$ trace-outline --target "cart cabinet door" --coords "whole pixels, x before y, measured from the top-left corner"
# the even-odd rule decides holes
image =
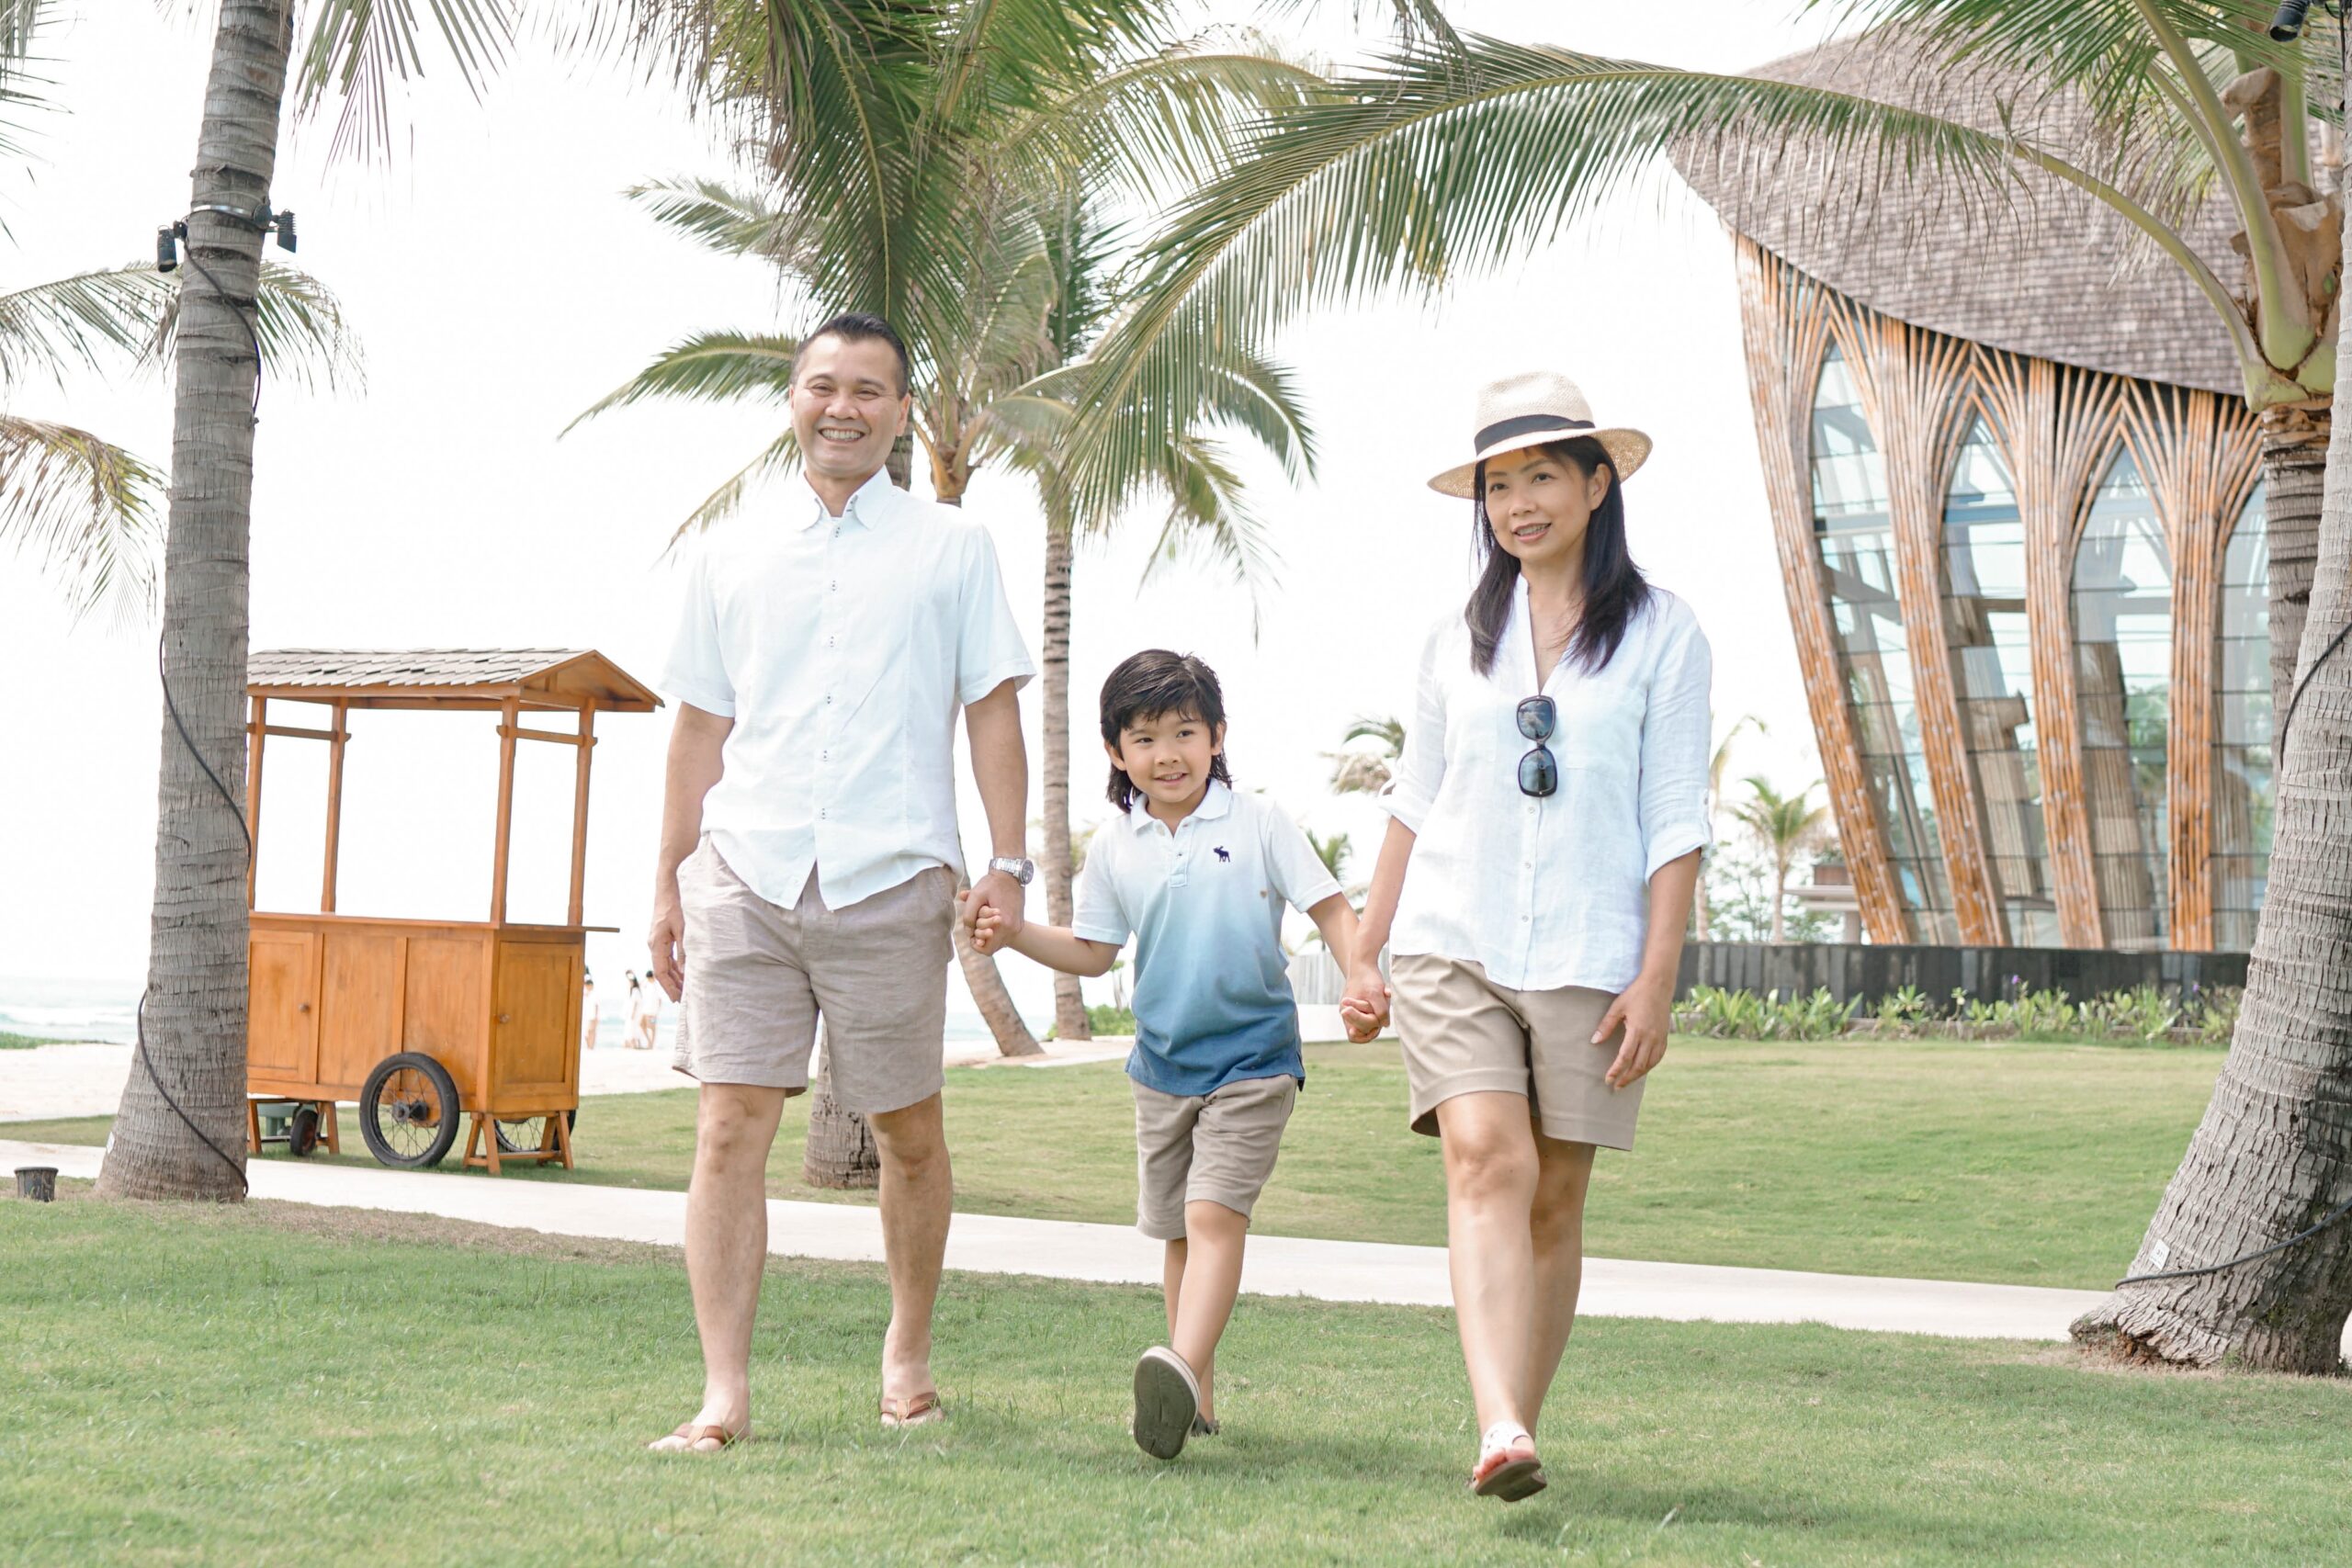
[[[575,1020],[581,997],[582,950],[567,943],[503,942],[496,983],[492,1077],[502,1108],[526,1099],[536,1101],[554,1097],[569,1107],[576,1094],[579,1030]]]
[[[247,1063],[249,1077],[308,1083],[315,1072],[318,1014],[312,988],[315,973],[316,936],[310,932],[254,930],[249,939],[250,993],[249,998]]]

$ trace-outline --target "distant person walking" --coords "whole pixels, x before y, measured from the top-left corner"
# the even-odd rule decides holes
[[[645,990],[633,970],[626,972],[628,994],[624,1021],[623,1047],[629,1049],[641,1048],[641,1020],[645,1005]]]
[[[1631,1149],[1645,1077],[1665,1054],[1675,976],[1709,825],[1706,810],[1711,650],[1688,606],[1646,582],[1628,555],[1623,485],[1649,455],[1651,441],[1632,428],[1598,428],[1582,394],[1562,376],[1537,373],[1494,383],[1481,395],[1472,461],[1436,476],[1431,488],[1471,501],[1480,575],[1464,610],[1444,617],[1427,637],[1401,760],[1382,801],[1392,818],[1368,895],[1347,988],[1351,1007],[1385,1014],[1392,991],[1416,1131],[1442,1136],[1448,1190],[1449,1255],[1457,1323],[1482,1435],[1471,1490],[1515,1501],[1546,1484],[1532,1434],[1572,1329],[1581,1274],[1583,1212],[1595,1146]],[[1384,982],[1377,959],[1390,946],[1392,978]]]
[[[715,526],[693,560],[663,686],[680,704],[671,744],[650,944],[655,980],[684,1007],[673,1060],[701,1084],[684,1248],[707,1371],[701,1408],[653,1449],[716,1452],[749,1429],[749,1350],[766,1251],[765,1163],[786,1097],[803,1092],[820,1017],[832,1094],[870,1119],[881,1158],[880,1209],[893,1309],[882,1348],[879,1412],[884,1427],[920,1425],[943,1414],[931,1364],[933,1312],[951,1213],[951,1177],[941,1112],[944,1016],[959,851],[954,776],[954,725],[961,715],[995,855],[972,887],[966,919],[996,911],[1003,936],[1017,936],[1032,865],[1023,854],[1028,777],[1016,692],[1035,671],[1007,604],[990,536],[962,513],[896,489],[883,465],[911,415],[909,357],[896,333],[878,317],[843,314],[802,339],[791,374],[788,403],[809,493]]]
[[[582,1012],[582,1043],[583,1049],[594,1049],[597,1043],[600,1022],[593,975],[583,969],[583,981]]]
[[[663,1002],[662,995],[657,986],[649,986],[643,988],[643,1004],[637,1019],[637,1038],[633,1043],[637,1048],[650,1051],[658,1045],[658,1022]]]

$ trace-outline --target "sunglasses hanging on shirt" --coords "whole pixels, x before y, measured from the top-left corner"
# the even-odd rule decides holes
[[[1555,703],[1550,696],[1540,694],[1522,701],[1517,707],[1517,724],[1522,736],[1534,744],[1518,763],[1518,784],[1522,794],[1534,798],[1551,797],[1557,790],[1558,772],[1556,761],[1546,744],[1555,732],[1557,717]]]

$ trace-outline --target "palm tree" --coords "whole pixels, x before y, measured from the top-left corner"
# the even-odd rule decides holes
[[[1235,423],[1299,473],[1312,448],[1288,376],[1234,334],[1206,335],[1193,343],[1210,386],[1167,444],[1116,470],[1105,489],[1079,495],[1061,480],[1059,446],[1073,420],[1072,380],[1058,368],[1082,353],[1108,320],[1122,246],[1102,210],[1141,172],[1207,165],[1200,144],[1223,135],[1219,122],[1295,95],[1305,73],[1268,57],[1168,49],[1157,33],[1168,6],[1148,0],[1093,0],[1085,7],[1034,4],[947,6],[939,39],[901,44],[935,51],[936,63],[857,122],[881,174],[854,202],[838,199],[838,171],[797,147],[768,150],[768,182],[752,189],[701,178],[652,182],[632,191],[660,222],[715,250],[764,258],[804,297],[886,315],[904,334],[918,368],[914,431],[939,501],[959,506],[976,471],[1000,461],[1037,479],[1046,530],[1044,649],[1046,889],[1049,919],[1070,918],[1069,657],[1075,541],[1110,526],[1154,491],[1168,506],[1155,564],[1196,541],[1253,580],[1266,570],[1263,539],[1211,425]],[[683,340],[581,417],[657,396],[720,400],[785,396],[796,340],[767,331],[712,331]],[[958,953],[968,984],[1006,1055],[1037,1049],[989,958],[958,935]],[[755,481],[789,469],[797,459],[787,430],[723,483],[687,518],[681,534],[735,512]],[[1018,90],[975,93],[959,71],[968,52],[1032,62]],[[1084,1039],[1089,1029],[1075,977],[1057,976],[1057,1033]]]
[[[650,183],[634,192],[659,221],[713,249],[765,259],[802,297],[883,314],[901,331],[916,365],[912,439],[891,470],[904,486],[919,443],[938,500],[959,506],[975,473],[998,461],[1036,480],[1046,525],[1044,674],[1046,892],[1049,919],[1070,919],[1069,658],[1075,544],[1155,497],[1167,506],[1155,563],[1198,545],[1253,580],[1265,570],[1263,538],[1214,427],[1231,424],[1274,454],[1295,476],[1311,463],[1312,447],[1290,378],[1244,334],[1203,333],[1191,342],[1205,383],[1166,442],[1093,467],[1091,489],[1067,482],[1077,382],[1062,368],[1089,346],[1109,318],[1123,247],[1105,210],[1170,171],[1196,177],[1213,164],[1238,118],[1294,98],[1309,75],[1270,56],[1169,47],[1165,0],[978,0],[942,6],[928,19],[888,6],[875,33],[893,68],[889,91],[834,95],[839,119],[824,141],[763,141],[760,186],[693,179]],[[783,399],[797,342],[776,332],[718,331],[683,340],[581,418],[650,397]],[[1004,1055],[1038,1051],[990,957],[975,950],[957,928],[956,951],[968,986]],[[855,1167],[869,1143],[819,1083],[811,1100],[811,1179]],[[681,527],[681,535],[739,509],[756,480],[790,469],[797,458],[787,430],[715,491]],[[1068,1041],[1091,1037],[1077,978],[1056,976],[1056,1034]]]
[[[1733,808],[1732,817],[1752,834],[1771,864],[1773,875],[1772,903],[1768,941],[1776,943],[1784,941],[1784,912],[1788,877],[1796,857],[1819,844],[1830,831],[1830,807],[1809,804],[1814,785],[1807,785],[1794,796],[1782,795],[1763,776],[1751,776],[1746,781],[1751,796]]]
[[[1343,750],[1324,754],[1333,762],[1330,788],[1337,794],[1375,794],[1386,786],[1404,745],[1404,724],[1394,716],[1363,716],[1355,720],[1342,737],[1342,748],[1354,741],[1368,739],[1378,742],[1374,750]]]
[[[2053,179],[2104,204],[2193,280],[2235,349],[2262,431],[2268,513],[2274,690],[2282,713],[2312,567],[2320,479],[2335,384],[2338,201],[2312,188],[2312,78],[2335,40],[2278,44],[2266,36],[2273,0],[1853,0],[1851,15],[1907,28],[1921,49],[1920,74],[1986,68],[2018,81],[2021,104],[2048,88],[2072,93],[2096,126],[2091,150],[2041,141],[2025,116],[1991,127],[1797,82],[1702,73],[1478,37],[1403,40],[1377,66],[1333,81],[1326,92],[1265,118],[1242,161],[1179,208],[1150,249],[1153,278],[1094,357],[1103,405],[1178,409],[1195,376],[1177,345],[1204,321],[1261,336],[1313,305],[1374,296],[1398,286],[1433,295],[1464,271],[1531,253],[1680,141],[1731,134],[1878,167],[1888,180],[1939,175],[1991,201],[2011,202],[2022,177]],[[2234,292],[2188,245],[2184,220],[2210,195],[2229,204],[2246,259],[2243,289]],[[1146,424],[1126,435],[1146,444],[1163,434]]]
[[[2208,1110],[2146,1231],[2125,1283],[2073,1325],[2076,1340],[2118,1353],[2124,1360],[2307,1373],[2341,1372],[2343,1335],[2352,1303],[2352,1003],[2337,977],[2352,969],[2352,838],[2342,818],[2344,761],[2352,749],[2352,441],[2330,442],[2313,600],[2297,655],[2298,688],[2278,760],[2275,844],[2241,1012]],[[2352,233],[2346,233],[2344,261],[2352,265]]]
[[[171,352],[182,277],[143,263],[85,272],[0,295],[0,400],[11,406],[0,410],[0,539],[36,558],[55,579],[76,615],[110,604],[126,615],[143,615],[151,602],[162,475],[144,459],[89,431],[22,412],[14,406],[20,383],[41,373],[59,379],[74,369],[102,369],[110,359],[126,359],[141,367],[160,366]],[[360,378],[357,348],[334,298],[313,278],[282,265],[264,264],[255,302],[263,362],[279,378],[334,383]]]
[[[1711,828],[1721,807],[1724,784],[1735,742],[1744,729],[1752,729],[1760,736],[1770,733],[1767,725],[1755,715],[1742,715],[1724,733],[1711,755],[1705,800],[1706,818]],[[1702,874],[1694,891],[1693,912],[1695,940],[1704,942],[1711,940],[1711,911],[1706,891],[1706,878]]]

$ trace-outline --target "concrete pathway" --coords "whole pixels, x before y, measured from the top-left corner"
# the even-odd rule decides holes
[[[2092,1292],[1593,1258],[1587,1261],[1580,1311],[1589,1315],[1759,1323],[1818,1322],[1838,1327],[1953,1337],[2064,1340],[2069,1322],[2102,1298]],[[683,1233],[684,1194],[568,1182],[502,1182],[484,1176],[298,1165],[270,1160],[250,1169],[254,1196],[313,1204],[413,1213],[554,1234],[679,1246]],[[1257,1235],[1249,1246],[1246,1285],[1253,1293],[1437,1307],[1451,1304],[1444,1251],[1433,1247]],[[953,1269],[1158,1286],[1160,1281],[1161,1247],[1127,1227],[958,1213],[951,1234],[946,1264]],[[869,1206],[771,1200],[770,1251],[781,1255],[877,1263],[883,1257],[877,1213]],[[54,1165],[69,1177],[95,1178],[101,1156],[97,1148],[0,1142],[0,1172],[28,1164]]]
[[[132,1047],[121,1044],[60,1043],[0,1052],[0,1122],[110,1114],[116,1110],[131,1064]],[[582,1054],[582,1094],[585,1096],[646,1092],[689,1087],[695,1081],[673,1070],[668,1045],[649,1052],[602,1043]],[[1003,1059],[991,1042],[954,1041],[944,1047],[947,1066],[1051,1067],[1124,1059],[1133,1043],[1127,1037],[1106,1037],[1066,1049],[1048,1046],[1046,1055]]]

